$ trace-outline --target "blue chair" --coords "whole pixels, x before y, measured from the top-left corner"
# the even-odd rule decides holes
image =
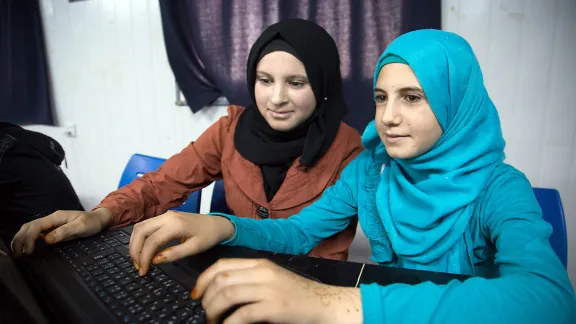
[[[138,154],[134,154],[128,162],[120,179],[119,188],[124,186],[130,183],[137,178],[142,177],[145,173],[157,170],[165,161],[165,159]],[[201,193],[201,189],[190,194],[187,200],[182,205],[172,208],[174,210],[192,213],[199,213],[200,209]]]
[[[212,196],[210,208],[210,212],[215,212],[227,214],[232,214],[231,211],[227,205],[226,201],[224,185],[224,180],[219,180],[215,182],[215,184]]]
[[[551,246],[565,267],[567,266],[567,234],[563,207],[559,192],[555,189],[543,188],[533,188],[533,190],[542,210],[544,220],[551,224],[553,228],[553,232],[549,240],[551,245]]]

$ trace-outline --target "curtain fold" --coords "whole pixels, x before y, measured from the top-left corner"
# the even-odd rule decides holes
[[[230,103],[244,105],[249,104],[245,70],[250,47],[265,27],[282,19],[297,18],[312,20],[326,29],[334,38],[339,48],[346,100],[349,106],[349,112],[344,121],[361,132],[374,117],[374,103],[372,97],[372,77],[377,59],[391,41],[401,34],[413,30],[427,28],[440,29],[441,0],[315,0],[178,0],[159,0],[167,55],[176,80],[191,110],[197,112],[221,96],[226,97]]]

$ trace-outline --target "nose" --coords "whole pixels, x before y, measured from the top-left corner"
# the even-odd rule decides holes
[[[288,101],[287,96],[287,92],[285,88],[285,85],[279,82],[278,82],[274,84],[274,85],[269,99],[271,104],[275,106],[281,106],[285,104]]]
[[[381,113],[380,120],[385,126],[390,127],[398,126],[401,122],[402,118],[401,117],[400,111],[401,107],[393,102],[389,101],[383,108]]]

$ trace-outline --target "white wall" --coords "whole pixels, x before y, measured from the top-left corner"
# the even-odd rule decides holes
[[[33,127],[52,136],[62,144],[67,152],[68,174],[86,208],[93,208],[105,194],[116,188],[122,170],[130,155],[136,152],[163,157],[168,157],[185,146],[226,111],[221,107],[209,107],[194,115],[187,108],[174,105],[174,80],[166,58],[157,0],[94,0],[69,4],[67,0],[42,0],[43,16],[59,125],[76,124],[77,138],[63,136],[63,128]],[[569,270],[576,283],[576,202],[570,198],[576,196],[576,168],[570,167],[576,159],[576,113],[573,96],[576,85],[576,43],[572,33],[576,32],[576,1],[572,0],[445,0],[442,5],[443,29],[459,33],[469,40],[476,52],[484,71],[487,87],[500,112],[507,145],[508,161],[527,174],[534,186],[559,188],[563,198],[569,234]],[[209,194],[205,194],[202,211],[206,211]],[[353,259],[362,259],[367,253],[356,253]],[[357,246],[368,246],[360,236]]]

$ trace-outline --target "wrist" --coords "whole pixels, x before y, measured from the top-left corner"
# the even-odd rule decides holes
[[[102,229],[107,228],[112,221],[113,216],[111,211],[107,208],[98,208],[92,212],[100,222],[101,226]]]
[[[221,240],[219,241],[224,242],[229,241],[233,239],[236,233],[236,229],[234,225],[228,218],[220,216],[212,216],[215,220],[217,223],[217,228],[222,231],[221,232]]]

